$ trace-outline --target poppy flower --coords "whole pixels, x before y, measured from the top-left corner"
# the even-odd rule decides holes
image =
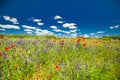
[[[87,46],[88,45],[84,43],[83,46]]]
[[[62,43],[64,43],[64,40],[62,40]]]
[[[0,56],[1,58],[2,54],[0,51]]]
[[[7,47],[5,47],[4,50],[7,51],[10,49]]]
[[[56,42],[56,40],[53,40],[53,42]]]
[[[77,41],[79,44],[80,40],[80,39],[78,39]]]
[[[53,67],[57,70],[61,68],[57,65]]]
[[[13,44],[12,43],[11,48],[14,48],[16,46]]]
[[[64,46],[64,42],[62,42],[61,45]]]
[[[0,39],[3,39],[4,37],[5,36],[0,36]]]

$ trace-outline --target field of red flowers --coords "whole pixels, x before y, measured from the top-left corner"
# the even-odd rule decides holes
[[[83,37],[73,38],[54,38],[56,39],[50,38],[52,39],[44,38],[17,38],[9,38],[2,36],[0,36],[0,80],[120,80],[120,40],[112,40],[92,39],[88,39]]]

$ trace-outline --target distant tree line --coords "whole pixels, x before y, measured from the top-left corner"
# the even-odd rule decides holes
[[[112,39],[116,39],[120,40],[120,36],[103,36],[103,39],[108,40]]]

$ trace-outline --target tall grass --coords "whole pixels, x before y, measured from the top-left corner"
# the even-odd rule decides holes
[[[79,38],[80,40],[81,41],[77,42],[78,39],[59,39],[35,38],[3,38],[5,39],[0,39],[0,53],[2,54],[0,57],[0,76],[1,80],[120,80],[120,41],[118,40],[108,41],[93,39],[89,39]],[[9,48],[9,50],[5,50],[5,46]],[[14,45],[13,47],[10,45]]]

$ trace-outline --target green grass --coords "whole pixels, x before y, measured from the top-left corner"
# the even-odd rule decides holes
[[[95,39],[86,39],[84,42],[82,38],[81,41],[78,45],[77,39],[70,40],[72,39],[64,39],[56,40],[56,42],[53,42],[53,39],[39,38],[38,39],[32,38],[22,38],[24,39],[16,38],[3,38],[5,39],[0,39],[0,53],[1,51],[2,55],[0,58],[0,75],[1,80],[37,80],[38,77],[38,80],[120,80],[120,42],[119,40],[107,41]],[[11,47],[11,44],[13,44],[16,46],[13,48],[11,48],[7,51],[4,50],[4,46]],[[61,41],[64,40],[64,44],[65,45],[61,46]],[[95,44],[94,41],[98,41],[98,44]],[[88,44],[84,47],[83,45],[84,43]],[[59,66],[58,70],[57,68],[56,70],[55,66]]]

